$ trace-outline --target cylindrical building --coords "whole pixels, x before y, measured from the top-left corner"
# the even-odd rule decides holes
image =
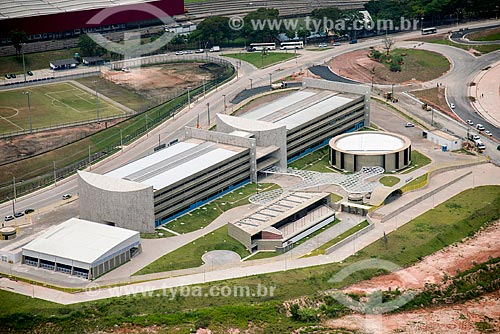
[[[411,142],[407,137],[394,133],[371,131],[342,134],[333,138],[329,141],[330,153],[330,164],[334,167],[341,170],[351,172],[359,171],[363,167],[379,166],[383,168],[387,171],[396,171],[407,167],[411,162]]]

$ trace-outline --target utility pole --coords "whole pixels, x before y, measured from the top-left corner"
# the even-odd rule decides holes
[[[123,153],[123,139],[122,130],[120,127],[119,131],[120,129],[120,142],[121,150]]]
[[[88,149],[88,156],[89,170],[91,170],[91,148],[89,144]]]
[[[250,79],[250,89],[254,88],[253,87],[253,79],[250,78],[249,81]]]
[[[98,97],[97,82],[99,81],[95,80],[94,79],[95,88],[96,104],[96,109],[97,123],[100,123],[100,119],[98,103]]]
[[[14,196],[12,204],[13,210],[13,215],[15,215],[15,203],[17,200],[16,185],[15,176],[13,176],[13,192]]]
[[[56,168],[56,163],[57,162],[53,161],[53,169],[54,181],[54,185],[57,186]]]
[[[223,94],[223,101],[224,109],[224,113],[226,113],[226,96],[227,95]]]
[[[188,104],[188,108],[191,109],[190,105],[191,105],[190,95],[190,91],[191,87],[188,86],[187,89]]]
[[[31,135],[32,133],[32,117],[30,109],[30,97],[31,93],[30,91],[26,91],[22,93],[28,96],[28,105],[29,121],[29,129]]]

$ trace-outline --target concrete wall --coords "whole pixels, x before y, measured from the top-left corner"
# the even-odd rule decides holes
[[[257,243],[257,250],[262,251],[276,251],[276,248],[282,246],[282,239],[278,239],[280,240],[258,240]]]
[[[447,145],[447,149],[448,151],[459,150],[462,148],[462,141],[460,138],[456,138],[453,140],[441,137],[441,136],[432,132],[427,132],[427,139],[435,144],[440,145],[438,146]]]
[[[303,78],[303,87],[326,89],[342,92],[364,95],[365,99],[365,126],[369,126],[370,122],[370,101],[371,89],[369,86],[360,84],[352,84],[330,81],[318,79],[310,78]]]
[[[250,164],[249,168],[250,172],[250,177],[252,182],[257,182],[257,174],[256,151],[256,139],[252,138],[247,138],[226,133],[215,131],[211,131],[190,127],[185,127],[185,139],[193,138],[213,142],[231,145],[241,147],[245,147],[250,149]]]
[[[234,224],[232,223],[228,223],[228,235],[239,241],[241,243],[249,250],[251,249],[251,238],[250,234],[246,232]]]
[[[147,187],[139,190],[129,191],[109,191],[99,187],[86,181],[80,172],[78,176],[79,190],[80,218],[99,223],[112,224],[119,227],[146,233],[154,232],[155,226],[153,191],[153,187]]]

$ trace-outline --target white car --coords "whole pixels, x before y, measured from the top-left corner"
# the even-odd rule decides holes
[[[327,46],[327,44],[326,43],[322,43],[317,46],[320,48],[326,48]]]
[[[335,42],[331,45],[335,46],[339,46],[342,44],[339,42]]]
[[[64,194],[62,197],[63,200],[67,200],[71,198],[72,196],[69,194]]]
[[[480,140],[480,137],[477,135],[473,135],[473,140],[475,141]]]
[[[475,125],[474,124],[473,121],[469,120],[467,120],[466,123],[471,126]]]
[[[455,107],[454,103],[450,103],[450,107],[451,109],[455,109]]]
[[[489,130],[485,130],[487,131],[484,131],[484,134],[491,137],[492,135],[492,134]]]
[[[477,125],[476,123],[476,129],[480,131],[484,131],[485,129],[483,125],[478,123]]]
[[[178,51],[174,53],[177,55],[182,55],[185,53],[182,51]]]

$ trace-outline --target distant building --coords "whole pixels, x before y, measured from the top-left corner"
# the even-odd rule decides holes
[[[73,59],[61,59],[63,60],[58,60],[50,61],[49,65],[52,70],[72,69],[77,67],[79,63],[77,60]]]
[[[184,0],[99,0],[95,1],[87,0],[69,0],[65,1],[51,0],[26,0],[24,1],[0,1],[0,41],[4,43],[8,41],[10,32],[14,30],[24,31],[28,36],[29,41],[48,40],[76,36],[88,32],[106,32],[120,29],[142,27],[155,24],[162,24],[161,19],[166,19],[160,11],[171,16],[184,14]],[[91,25],[89,21],[105,9],[112,9],[112,12],[97,23]],[[156,12],[150,9],[157,7]]]

